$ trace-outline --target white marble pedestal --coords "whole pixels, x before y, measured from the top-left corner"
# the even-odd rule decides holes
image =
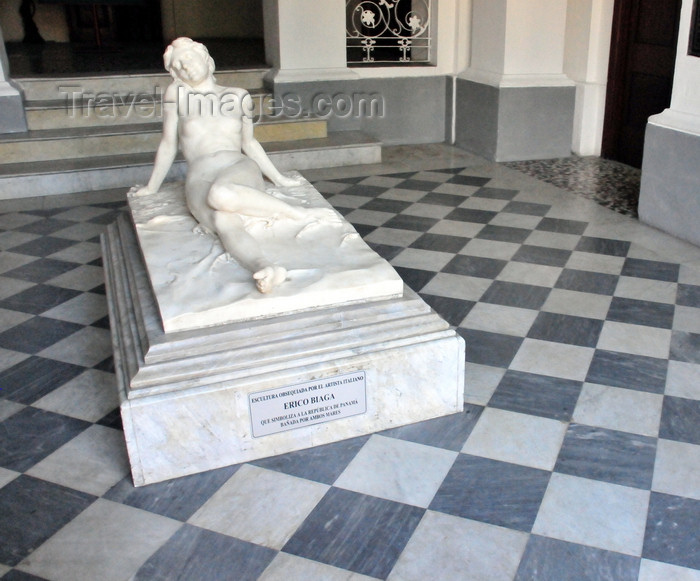
[[[134,483],[138,486],[251,460],[324,444],[461,411],[463,407],[464,341],[408,287],[401,297],[174,332],[165,333],[131,220],[125,215],[109,228],[103,239],[104,260],[122,418]]]

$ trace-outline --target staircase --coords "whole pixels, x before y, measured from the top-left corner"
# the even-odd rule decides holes
[[[146,183],[151,173],[155,152],[160,140],[162,117],[162,96],[171,80],[170,74],[155,74],[61,78],[15,79],[23,90],[29,130],[24,133],[0,135],[0,200],[107,189]],[[280,170],[315,168],[381,162],[381,146],[379,142],[358,132],[349,131],[328,133],[326,120],[311,117],[285,118],[273,114],[271,96],[263,87],[264,69],[216,72],[218,84],[247,88],[254,100],[256,120],[255,135]],[[179,157],[168,175],[169,180],[182,179],[186,170],[184,161]]]

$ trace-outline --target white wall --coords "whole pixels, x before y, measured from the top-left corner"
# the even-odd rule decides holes
[[[576,84],[576,103],[572,151],[579,155],[600,155],[601,148],[607,85],[607,78],[614,0],[569,0],[567,10],[566,39],[564,62],[564,71]]]
[[[671,105],[671,109],[683,113],[700,116],[700,57],[688,56],[688,51],[693,0],[683,0],[680,22],[678,47],[677,52]]]

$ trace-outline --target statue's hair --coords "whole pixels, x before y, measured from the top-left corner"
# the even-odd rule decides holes
[[[210,55],[205,45],[186,37],[180,37],[172,41],[165,51],[163,57],[165,69],[174,77],[176,77],[171,68],[173,52],[177,49],[181,49],[183,48],[193,50],[199,53],[207,62],[210,74],[213,74],[215,70],[215,64],[213,59]]]

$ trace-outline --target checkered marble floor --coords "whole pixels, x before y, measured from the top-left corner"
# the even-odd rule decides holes
[[[0,215],[0,576],[8,580],[203,580],[362,580],[700,580],[700,250],[584,199],[506,167],[477,160],[469,164],[408,156],[404,165],[307,173],[320,191],[466,341],[466,403],[463,413],[328,445],[135,489],[132,484],[118,415],[98,235],[123,207],[122,202],[84,202],[68,207],[9,211]]]

